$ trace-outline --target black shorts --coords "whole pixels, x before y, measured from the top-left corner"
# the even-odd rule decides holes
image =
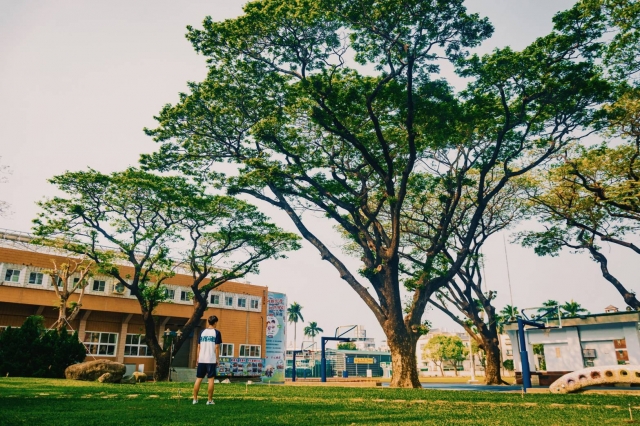
[[[209,378],[214,378],[216,374],[217,364],[215,363],[198,363],[197,367],[196,376],[196,377],[201,379],[205,377],[205,375]]]

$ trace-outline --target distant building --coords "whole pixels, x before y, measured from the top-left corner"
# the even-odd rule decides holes
[[[109,276],[95,275],[89,280],[82,302],[82,309],[76,319],[70,322],[70,328],[79,332],[79,338],[87,348],[87,359],[108,359],[124,363],[133,368],[141,368],[151,374],[156,366],[144,339],[145,332],[139,305],[135,297],[130,295],[129,290],[120,286]],[[29,244],[30,237],[25,234],[0,232],[0,330],[8,326],[19,327],[29,315],[42,315],[45,320],[45,327],[50,327],[57,321],[56,298],[51,279],[43,270],[52,267],[51,259],[55,259],[59,264],[72,257],[51,249]],[[220,320],[219,326],[224,342],[221,348],[221,355],[235,365],[227,371],[220,372],[226,375],[261,375],[264,366],[266,306],[268,287],[234,282],[227,282],[210,293],[209,307],[202,318],[215,314]],[[159,305],[155,311],[157,318],[157,334],[161,343],[166,331],[178,332],[190,316],[193,309],[189,288],[192,278],[185,274],[178,274],[168,280],[166,286],[169,300]],[[196,351],[199,332],[205,325],[203,320],[177,353],[173,361],[173,367],[195,368],[196,363]],[[69,300],[74,303],[79,298],[77,292]],[[249,364],[252,371],[244,371]]]
[[[619,310],[618,308],[612,305],[609,305],[604,309],[604,313],[611,313],[618,312]]]
[[[525,332],[526,347],[532,374],[539,377],[540,384],[546,385],[565,373],[588,367],[631,364],[640,366],[640,343],[639,330],[640,312],[633,311],[613,312],[584,315],[560,320],[549,320],[549,325],[554,328],[545,329],[527,328]],[[521,371],[520,349],[517,339],[518,328],[516,323],[509,323],[505,328],[516,348],[513,352],[516,371],[519,375]]]

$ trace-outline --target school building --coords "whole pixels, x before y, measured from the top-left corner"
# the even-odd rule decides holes
[[[89,281],[84,294],[80,313],[70,324],[72,329],[78,331],[80,340],[85,343],[88,353],[86,360],[99,359],[108,359],[126,364],[130,368],[142,369],[148,374],[152,374],[155,368],[154,361],[145,343],[143,323],[138,302],[128,291],[108,276],[94,275]],[[197,338],[208,316],[215,315],[219,318],[218,328],[221,332],[223,339],[220,355],[232,364],[240,360],[246,369],[240,372],[229,369],[228,375],[260,376],[262,372],[266,338],[265,323],[268,294],[268,287],[236,282],[227,282],[210,292],[209,306],[200,325],[184,344],[173,360],[173,367],[194,368],[196,364]],[[54,259],[59,264],[69,259],[64,253],[48,248],[30,244],[30,235],[13,232],[0,231],[0,328],[19,327],[29,315],[42,315],[45,319],[45,326],[50,327],[58,320],[57,299],[50,277],[43,271],[52,268]],[[166,281],[168,300],[158,306],[155,312],[158,326],[156,331],[161,343],[168,332],[179,332],[193,311],[190,288],[191,276],[184,274],[179,274]],[[70,302],[78,301],[78,292],[70,297]],[[127,273],[127,267],[121,266],[121,272]],[[253,366],[247,372],[246,365]]]

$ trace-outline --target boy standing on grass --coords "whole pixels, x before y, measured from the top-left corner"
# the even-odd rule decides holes
[[[208,326],[201,334],[197,352],[198,352],[196,379],[193,392],[193,404],[197,404],[200,385],[206,374],[208,381],[208,398],[207,405],[215,405],[212,398],[214,390],[214,379],[216,374],[217,360],[219,353],[219,347],[222,343],[221,334],[216,328],[218,320],[217,316],[213,315],[207,319]]]

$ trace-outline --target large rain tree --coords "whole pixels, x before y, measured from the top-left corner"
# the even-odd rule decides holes
[[[286,212],[298,230],[370,308],[385,333],[392,355],[393,371],[392,386],[419,387],[416,362],[416,341],[425,329],[421,320],[429,298],[455,276],[469,254],[469,247],[488,202],[514,177],[524,174],[587,133],[595,108],[605,100],[607,89],[593,60],[603,28],[598,17],[570,11],[556,18],[556,30],[519,53],[506,48],[484,57],[466,58],[466,49],[479,44],[493,32],[487,20],[467,12],[462,1],[393,1],[353,0],[349,1],[267,0],[246,4],[242,17],[218,23],[207,17],[203,29],[190,28],[188,36],[197,51],[207,57],[210,72],[202,83],[192,83],[178,104],[165,106],[157,118],[159,126],[147,132],[163,145],[156,154],[143,157],[143,164],[163,170],[172,169],[209,178],[214,163],[234,163],[237,167],[225,182],[230,192],[250,195]],[[401,279],[402,216],[410,178],[416,173],[432,174],[433,183],[424,187],[426,195],[439,200],[441,227],[427,252],[414,266],[409,287]],[[319,212],[329,219],[356,245],[363,266],[357,271],[350,270],[328,243],[309,226],[307,211]],[[458,213],[457,194],[469,184],[477,201],[461,240],[463,244],[446,265],[438,261],[451,236],[451,218]],[[469,82],[468,90],[457,94],[439,74],[440,64],[452,63]],[[447,163],[458,157],[455,174],[446,172]],[[492,182],[486,179],[498,170],[503,177]],[[471,184],[465,175],[472,170],[475,176]],[[403,303],[407,290],[410,302]]]
[[[156,362],[156,379],[165,380],[168,375],[171,356],[175,355],[195,327],[200,325],[202,316],[207,309],[209,292],[224,282],[258,272],[258,266],[264,260],[281,257],[285,251],[298,248],[297,236],[280,230],[253,206],[232,197],[206,194],[200,185],[192,184],[180,177],[164,177],[133,169],[107,175],[91,170],[84,172],[70,172],[50,179],[65,195],[41,202],[42,211],[35,221],[35,232],[42,241],[88,257],[94,262],[98,272],[111,276],[137,299],[144,323],[146,342]],[[167,298],[165,284],[177,271],[192,274],[193,311],[179,335],[161,343],[158,338],[156,307]]]
[[[618,143],[606,143],[586,148],[579,145],[568,151],[557,164],[547,170],[541,171],[531,177],[532,184],[528,192],[530,213],[543,224],[543,229],[521,232],[519,237],[524,246],[533,247],[538,255],[557,256],[563,248],[578,252],[586,252],[599,266],[602,276],[617,290],[627,305],[636,310],[640,309],[640,302],[633,291],[618,276],[609,266],[609,256],[603,246],[610,244],[623,248],[636,255],[640,254],[636,239],[637,232],[640,228],[640,89],[628,89],[608,110],[610,115],[606,134]]]

